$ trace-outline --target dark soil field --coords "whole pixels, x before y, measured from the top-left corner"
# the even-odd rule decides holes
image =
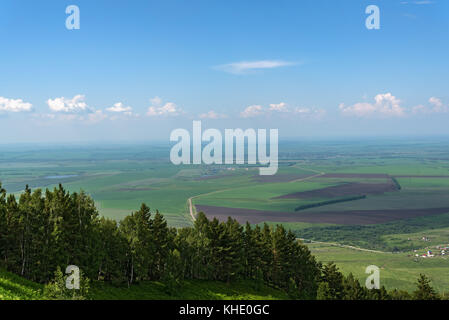
[[[229,216],[242,224],[247,222],[254,224],[268,221],[277,222],[295,222],[322,223],[346,225],[365,225],[383,223],[391,221],[426,216],[443,214],[449,212],[449,207],[439,208],[409,209],[383,210],[358,210],[342,212],[338,211],[328,211],[308,213],[277,212],[257,210],[234,208],[200,205],[196,205],[197,212],[204,212],[208,218],[216,218],[221,221],[226,221]]]
[[[393,177],[402,178],[449,178],[449,174],[448,176],[439,176],[423,175],[396,175]]]
[[[358,173],[328,173],[323,175],[319,178],[357,178],[376,179],[385,178],[389,178],[391,177],[387,174],[376,174],[366,173],[362,174]]]
[[[393,182],[389,182],[385,183],[345,183],[340,185],[314,190],[293,193],[285,195],[280,196],[273,199],[302,199],[325,198],[332,198],[363,195],[379,194],[396,191],[398,190],[396,186]]]

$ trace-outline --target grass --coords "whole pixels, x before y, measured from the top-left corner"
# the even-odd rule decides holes
[[[169,294],[164,284],[157,282],[142,282],[135,284],[129,288],[125,286],[119,287],[99,282],[92,282],[89,293],[89,299],[98,300],[176,300],[178,299],[187,300],[272,300],[289,299],[288,295],[281,291],[252,281],[240,281],[229,283],[214,281],[206,281],[196,280],[183,282],[181,286],[175,290],[173,294]],[[0,300],[40,300],[44,299],[42,292],[44,286],[34,283],[4,270],[0,270]]]
[[[0,269],[0,300],[37,300],[42,299],[42,292],[43,286],[32,282],[13,274]]]
[[[237,208],[252,209],[270,211],[283,211],[294,212],[299,205],[307,205],[319,202],[321,200],[287,199],[273,199],[276,197],[295,192],[314,190],[334,185],[321,181],[316,180],[315,182],[304,181],[277,183],[264,183],[260,184],[234,188],[220,192],[203,195],[195,199],[195,204],[203,205],[222,206]]]
[[[415,283],[420,273],[426,274],[432,281],[432,286],[441,293],[445,292],[449,292],[449,278],[446,276],[449,268],[449,257],[420,258],[416,259],[412,252],[395,254],[391,253],[378,253],[361,251],[352,249],[324,244],[307,244],[309,248],[319,261],[324,263],[335,262],[342,272],[346,274],[352,273],[363,285],[368,275],[365,272],[366,267],[370,265],[377,265],[380,269],[380,283],[388,289],[399,289],[411,292],[416,289]]]
[[[287,294],[281,291],[262,285],[258,286],[254,281],[240,281],[229,283],[214,281],[205,281],[197,280],[195,281],[185,281],[180,287],[175,290],[173,294],[168,294],[164,284],[157,282],[143,282],[134,285],[130,288],[124,287],[116,287],[99,283],[94,283],[90,292],[92,299],[107,300],[125,299],[129,300],[209,300],[282,300],[289,299]]]

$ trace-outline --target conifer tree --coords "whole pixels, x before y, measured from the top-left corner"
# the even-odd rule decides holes
[[[413,294],[413,298],[416,300],[438,300],[440,299],[438,295],[432,287],[431,288],[430,282],[431,282],[429,278],[423,274],[420,274],[420,275],[417,281],[417,289]]]

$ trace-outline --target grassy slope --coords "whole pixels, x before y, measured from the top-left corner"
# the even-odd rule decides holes
[[[215,281],[186,281],[176,292],[174,295],[167,294],[164,285],[158,282],[144,282],[134,285],[129,289],[125,287],[114,287],[100,283],[92,285],[91,294],[93,299],[100,299],[102,300],[115,299],[152,300],[167,300],[176,299],[199,300],[227,300],[231,299],[242,300],[289,299],[286,294],[278,290],[265,286],[256,289],[255,283],[250,281],[242,281],[229,284]]]
[[[5,271],[0,270],[0,300],[37,300],[42,298],[41,289],[42,291],[42,286]]]
[[[252,300],[261,299],[265,300],[276,299],[289,299],[286,294],[278,290],[263,285],[258,288],[254,282],[248,281],[243,281],[227,284],[222,282],[206,281],[186,281],[181,288],[177,289],[175,295],[168,295],[162,283],[156,282],[144,282],[134,285],[129,289],[125,287],[117,287],[101,283],[92,283],[90,291],[91,299],[98,300],[124,300],[128,299],[137,300],[162,300],[179,299],[196,300],[200,299],[207,300],[226,300],[230,299],[243,300]],[[0,269],[0,300],[38,300],[43,299],[42,292],[43,286],[32,282]]]

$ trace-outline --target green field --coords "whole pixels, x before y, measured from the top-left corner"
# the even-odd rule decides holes
[[[403,253],[392,253],[368,252],[326,244],[317,244],[308,244],[308,247],[317,258],[324,263],[331,262],[335,262],[340,269],[345,274],[352,273],[363,285],[368,275],[364,273],[367,266],[372,265],[377,265],[380,269],[380,283],[388,289],[392,289],[399,288],[411,292],[416,288],[415,282],[420,273],[426,274],[432,281],[432,286],[441,293],[449,292],[449,280],[447,274],[449,267],[449,257],[418,258],[414,258],[413,252]]]
[[[28,185],[32,188],[52,188],[61,182],[68,191],[84,190],[93,197],[101,215],[120,220],[133,211],[137,210],[142,202],[163,213],[170,225],[176,227],[190,226],[193,222],[189,210],[188,199],[192,198],[193,204],[300,214],[313,214],[325,211],[337,213],[358,210],[377,210],[442,208],[449,207],[449,144],[444,139],[422,140],[415,141],[399,140],[344,141],[310,141],[282,142],[279,148],[279,170],[275,178],[260,179],[257,167],[248,165],[176,166],[168,162],[169,146],[165,144],[78,146],[2,146],[0,156],[0,180],[8,192],[18,194]],[[313,223],[303,222],[284,223],[286,227],[292,229],[298,236],[319,241],[332,242],[383,251],[387,253],[366,257],[366,253],[333,246],[313,247],[314,252],[324,261],[334,260],[345,272],[352,271],[361,277],[367,263],[384,267],[385,284],[389,287],[411,288],[419,272],[426,273],[435,280],[435,286],[442,290],[449,289],[449,285],[444,278],[444,270],[449,270],[449,262],[445,259],[433,259],[415,262],[407,257],[413,249],[421,250],[426,247],[448,243],[449,211],[445,214],[409,218],[371,225],[340,225],[322,222]],[[350,183],[388,183],[391,178],[368,178],[361,176],[322,177],[323,174],[386,174],[396,178],[401,190],[376,194],[369,194],[363,199],[330,204],[295,212],[296,207],[324,202],[336,199],[325,196],[296,199],[275,198],[288,194],[306,191],[318,190]],[[430,242],[423,243],[418,239],[428,235]],[[274,218],[269,224],[277,224]]]

